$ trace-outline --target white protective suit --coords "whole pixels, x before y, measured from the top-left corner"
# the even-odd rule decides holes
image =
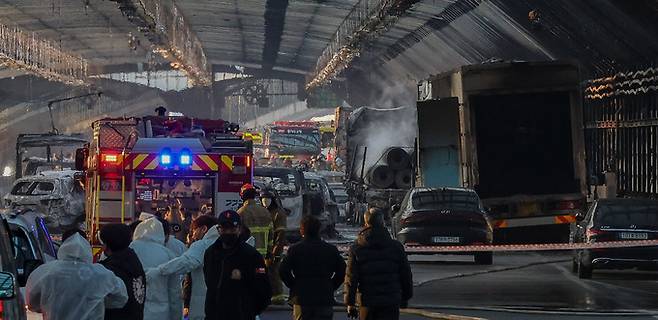
[[[192,243],[189,248],[183,255],[164,264],[150,271],[146,277],[160,275],[170,275],[191,273],[192,281],[192,289],[190,303],[189,320],[201,320],[205,319],[205,306],[206,288],[203,267],[205,251],[219,238],[219,233],[217,227],[213,225],[206,233],[202,239]]]
[[[180,257],[187,250],[187,246],[184,243],[173,236],[170,235],[167,240],[165,246],[174,253],[175,258]],[[175,289],[177,293],[176,300],[176,304],[172,305],[174,308],[174,310],[183,310],[182,284],[184,279],[184,275],[179,275],[179,279],[176,283]]]
[[[91,247],[88,241],[78,234],[75,234],[63,242],[58,251],[58,259],[40,266],[31,273],[26,284],[26,302],[31,311],[43,313],[44,320],[73,319],[96,320],[103,320],[105,308],[122,308],[128,300],[128,295],[123,281],[106,268],[99,264],[93,264]]]
[[[147,277],[146,284],[146,298],[144,310],[144,320],[180,320],[182,317],[182,311],[180,299],[180,287],[180,278],[177,274],[172,276]],[[147,219],[139,224],[136,228],[133,237],[133,241],[130,245],[137,255],[145,271],[151,268],[154,268],[175,258],[175,254],[170,250],[165,247],[165,240],[164,231],[161,223],[156,219]]]
[[[187,249],[186,245],[184,243],[173,236],[169,236],[168,241],[167,241],[165,246],[173,252],[177,257],[182,255]]]

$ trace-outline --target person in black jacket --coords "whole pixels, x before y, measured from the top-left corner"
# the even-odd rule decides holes
[[[350,249],[344,286],[344,301],[348,308],[348,314],[352,317],[357,317],[362,320],[380,320],[399,319],[399,309],[407,306],[408,301],[412,296],[413,285],[411,269],[403,246],[398,242],[392,239],[384,224],[383,214],[380,209],[372,208],[364,214],[365,228],[360,232],[355,244]],[[357,302],[357,291],[360,298]],[[355,307],[358,301],[359,309]]]
[[[120,309],[106,309],[104,319],[108,320],[113,319],[142,320],[144,315],[144,307],[146,288],[145,274],[141,262],[133,250],[129,246],[131,239],[131,230],[129,226],[122,224],[110,224],[104,226],[100,231],[99,237],[104,246],[104,254],[108,257],[100,262],[104,267],[111,271],[124,282],[128,293],[128,301],[124,307]]]
[[[319,235],[322,223],[314,216],[305,216],[301,223],[300,230],[303,240],[289,248],[287,255],[283,260],[280,267],[280,276],[285,285],[290,288],[290,299],[293,306],[293,320],[324,320],[333,318],[334,292],[341,286],[345,273],[345,263],[336,247],[321,240]]]
[[[203,269],[207,288],[205,304],[205,314],[207,320],[253,320],[268,307],[271,300],[271,289],[268,279],[264,259],[255,248],[240,240],[241,220],[240,216],[236,211],[228,210],[221,213],[219,217],[219,228],[220,238],[205,251]]]

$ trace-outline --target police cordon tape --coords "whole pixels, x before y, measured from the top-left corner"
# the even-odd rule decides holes
[[[537,244],[512,244],[490,245],[473,245],[451,246],[424,246],[406,245],[404,250],[408,253],[449,253],[472,252],[503,252],[526,251],[545,251],[568,250],[596,249],[621,248],[658,246],[658,240],[629,240],[627,241],[611,241],[588,243],[559,243]],[[348,252],[351,245],[346,245],[342,244],[337,246],[340,252]]]

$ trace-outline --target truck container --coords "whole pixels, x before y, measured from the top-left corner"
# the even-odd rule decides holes
[[[493,220],[497,242],[522,241],[551,241],[568,239],[569,225],[575,221],[575,215],[586,207],[586,175],[579,68],[575,65],[563,62],[545,62],[539,63],[515,62],[463,66],[453,71],[433,76],[419,84],[418,121],[418,185],[433,187],[453,186],[471,188],[477,191]]]

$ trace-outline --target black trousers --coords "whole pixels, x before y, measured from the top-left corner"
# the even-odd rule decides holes
[[[309,306],[293,305],[293,320],[333,320],[333,306]]]
[[[359,320],[399,320],[400,314],[400,310],[399,306],[373,306],[369,307],[359,307]]]

